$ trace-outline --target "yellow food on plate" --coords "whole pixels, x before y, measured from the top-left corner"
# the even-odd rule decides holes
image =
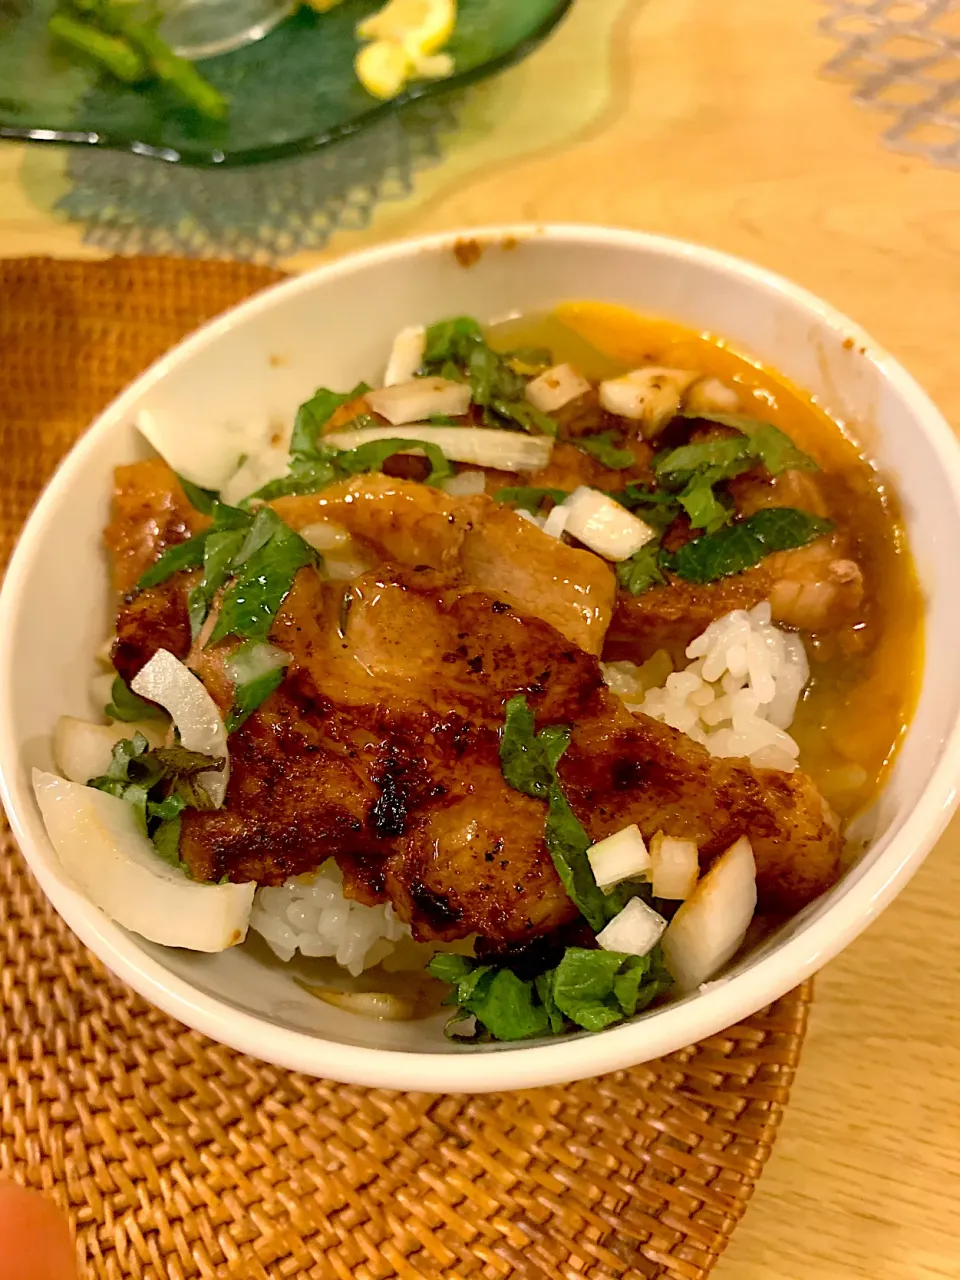
[[[372,95],[383,100],[393,99],[401,92],[412,72],[412,67],[408,56],[401,46],[386,40],[378,40],[363,47],[357,55],[355,63],[356,74],[364,88]]]
[[[358,78],[369,93],[383,101],[397,97],[411,78],[440,79],[450,76],[454,70],[454,60],[449,54],[440,51],[453,34],[457,17],[456,0],[390,0],[385,7],[357,25],[359,39],[371,41],[357,54],[355,66]]]
[[[438,52],[452,36],[456,21],[456,0],[390,0],[382,9],[357,25],[357,34],[361,39],[375,41],[386,40],[400,45],[412,59]]]

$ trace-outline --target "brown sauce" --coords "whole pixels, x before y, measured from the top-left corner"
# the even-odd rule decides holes
[[[801,748],[800,762],[841,816],[847,819],[876,798],[915,707],[923,662],[923,601],[892,488],[859,449],[848,429],[787,379],[730,348],[723,339],[607,304],[573,302],[561,305],[552,315],[509,321],[492,329],[491,342],[502,349],[524,344],[549,347],[557,361],[569,361],[591,380],[614,376],[646,363],[700,370],[737,387],[744,412],[777,425],[820,463],[834,521],[854,538],[866,588],[863,605],[854,623],[834,632],[804,636],[811,667],[811,680],[790,731]]]

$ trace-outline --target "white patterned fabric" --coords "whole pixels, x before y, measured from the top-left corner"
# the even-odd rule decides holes
[[[960,167],[960,0],[825,0],[830,12],[820,21],[821,30],[843,42],[843,48],[827,64],[823,71],[855,86],[854,99],[862,105],[888,112],[892,120],[884,135],[885,142],[897,151],[921,155],[940,165]]]

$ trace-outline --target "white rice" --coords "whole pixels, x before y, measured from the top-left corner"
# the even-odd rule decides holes
[[[289,961],[297,951],[307,957],[330,957],[355,976],[390,956],[399,942],[410,937],[409,927],[398,921],[390,904],[371,907],[346,899],[343,894],[341,873],[331,858],[316,873],[289,880],[281,887],[260,887],[255,896],[249,925],[264,938],[280,960]]]
[[[801,638],[772,625],[770,604],[765,601],[749,611],[737,610],[716,620],[686,648],[686,656],[692,660],[684,670],[671,673],[661,687],[645,689],[640,668],[628,663],[607,664],[604,669],[608,684],[628,705],[685,733],[718,757],[747,757],[754,766],[794,771],[800,749],[788,733],[801,693],[809,678],[809,665]]]

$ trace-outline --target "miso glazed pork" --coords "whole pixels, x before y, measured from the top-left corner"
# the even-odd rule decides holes
[[[785,381],[737,356],[718,340],[597,304],[568,304],[554,314],[487,329],[464,316],[398,334],[379,385],[314,393],[281,439],[253,439],[222,484],[171,425],[145,418],[139,425],[159,456],[117,468],[105,540],[117,614],[95,686],[101,723],[61,718],[53,742],[60,775],[36,774],[38,799],[61,862],[96,903],[121,924],[162,944],[215,952],[243,941],[251,927],[281,958],[324,957],[367,981],[366,1009],[381,1017],[409,1015],[411,1002],[369,998],[379,972],[422,968],[447,985],[452,1035],[510,1040],[607,1027],[715,977],[738,951],[755,917],[779,919],[815,900],[842,872],[845,823],[875,797],[911,707],[921,636],[919,597],[890,495],[838,426]]]

